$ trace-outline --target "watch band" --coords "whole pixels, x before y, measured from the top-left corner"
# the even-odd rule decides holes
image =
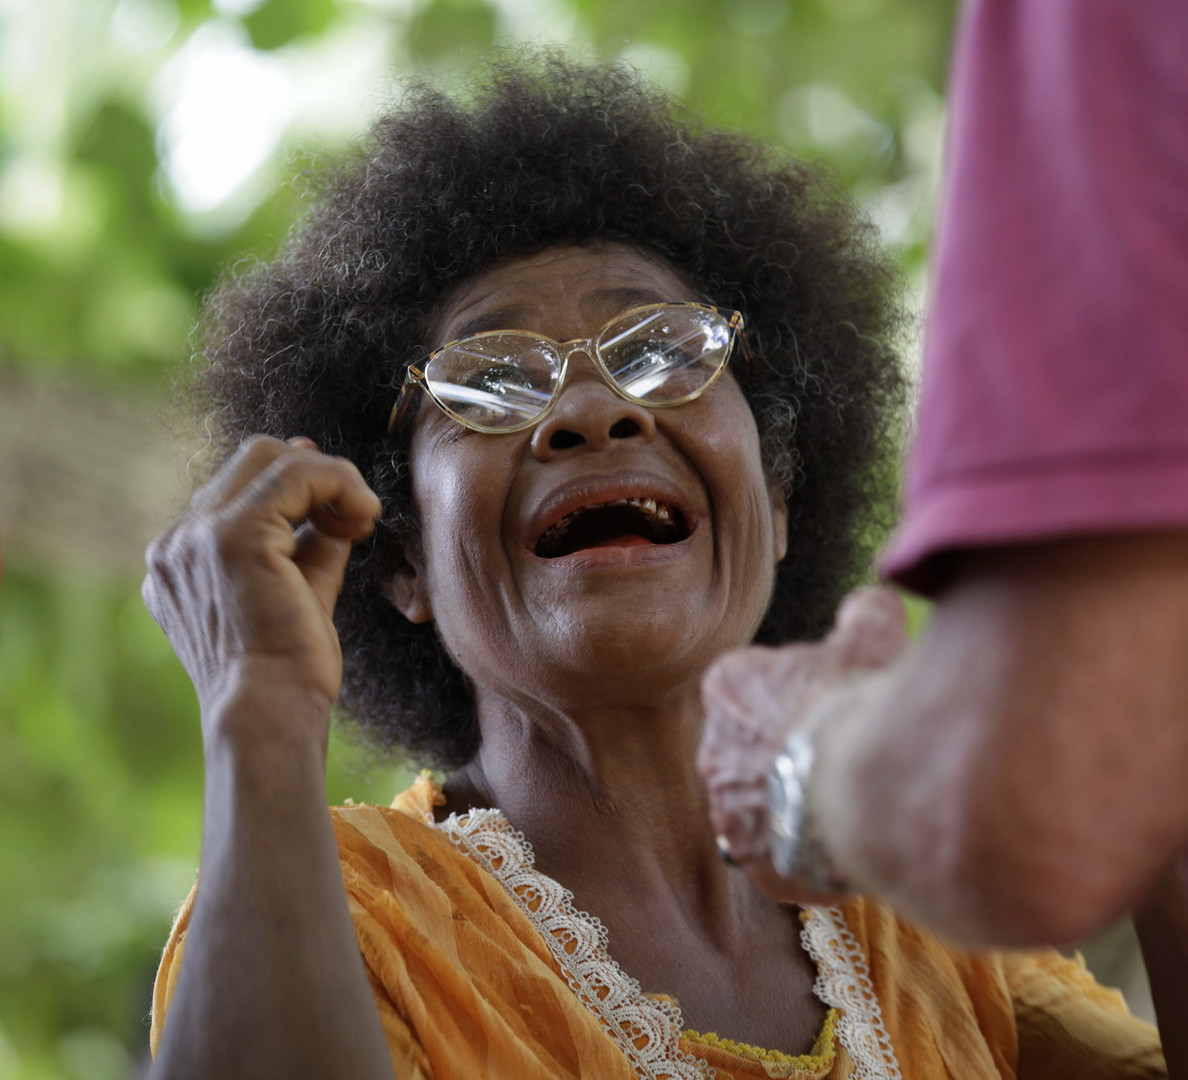
[[[788,737],[783,750],[775,759],[768,776],[768,803],[769,847],[772,864],[781,876],[800,880],[812,892],[826,894],[847,892],[845,883],[835,871],[823,842],[814,810],[811,784],[816,756],[816,741],[821,722],[819,712],[805,728],[795,731]]]

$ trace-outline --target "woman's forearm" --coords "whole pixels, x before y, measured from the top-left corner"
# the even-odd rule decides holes
[[[150,1077],[155,1080],[170,1078],[303,1077],[390,1080],[394,1073],[349,913],[335,841],[324,798],[324,749],[303,740],[291,710],[320,705],[299,701],[285,705],[285,693],[271,689],[224,704],[225,713],[208,725],[202,872],[178,983]]]

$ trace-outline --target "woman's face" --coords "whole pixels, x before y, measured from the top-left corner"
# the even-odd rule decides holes
[[[576,350],[554,408],[536,427],[513,434],[482,434],[461,426],[423,397],[413,421],[410,468],[423,544],[389,586],[390,599],[413,621],[433,620],[449,652],[475,683],[481,709],[485,693],[519,704],[592,702],[590,695],[639,695],[692,684],[720,651],[750,642],[770,599],[775,565],[785,552],[785,507],[764,479],[753,415],[729,371],[697,399],[678,407],[654,410],[626,401],[601,379],[590,356]],[[671,267],[625,244],[556,247],[499,265],[464,283],[450,294],[433,319],[430,348],[480,329],[527,329],[561,342],[594,336],[613,316],[646,303],[700,299]]]

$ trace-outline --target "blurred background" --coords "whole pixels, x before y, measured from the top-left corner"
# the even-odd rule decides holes
[[[565,42],[584,55],[627,58],[722,126],[747,129],[803,155],[830,160],[899,253],[917,300],[922,294],[944,119],[943,86],[956,0],[284,0],[0,0],[0,542],[5,562],[0,594],[0,1079],[102,1079],[131,1076],[145,1055],[151,981],[172,914],[194,879],[199,847],[201,755],[195,704],[188,683],[138,597],[143,548],[188,496],[203,432],[175,406],[192,345],[188,336],[198,302],[223,265],[275,249],[297,205],[293,180],[364,131],[369,119],[412,72],[448,81],[491,44],[520,40]],[[403,779],[402,769],[334,739],[327,797],[388,802]],[[1129,979],[1134,950],[1123,928],[1093,946],[1104,976]],[[1140,979],[1129,991],[1138,1010],[1147,1008]]]

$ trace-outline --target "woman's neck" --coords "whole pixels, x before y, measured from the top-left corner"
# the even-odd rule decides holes
[[[703,724],[699,697],[696,691],[644,707],[614,706],[584,709],[542,710],[529,718],[522,709],[487,703],[480,710],[483,742],[475,759],[446,783],[447,813],[478,807],[498,807],[532,844],[538,868],[571,889],[578,904],[598,914],[628,909],[662,911],[670,918],[681,918],[720,941],[734,933],[741,903],[751,892],[719,858],[694,757]]]
[[[498,807],[533,845],[537,868],[570,890],[576,908],[596,916],[606,928],[610,953],[644,989],[675,996],[689,1025],[792,1053],[807,1052],[820,1028],[825,1010],[811,992],[815,972],[800,946],[796,913],[758,893],[740,869],[724,864],[718,854],[695,761],[702,725],[699,693],[662,708],[571,709],[528,716],[511,709],[480,712],[484,741],[474,761],[446,784],[447,813],[478,807]]]
[[[537,868],[573,893],[575,907],[598,918],[607,930],[610,955],[645,989],[675,996],[689,1025],[798,1054],[808,1049],[821,1028],[824,1007],[810,993],[815,973],[800,945],[800,929],[795,912],[759,894],[739,868],[721,863],[694,758],[702,724],[700,700],[694,698],[687,708],[572,712],[529,720],[513,713],[481,715],[484,742],[476,759],[447,783],[448,813],[476,807],[498,807],[533,846]]]

